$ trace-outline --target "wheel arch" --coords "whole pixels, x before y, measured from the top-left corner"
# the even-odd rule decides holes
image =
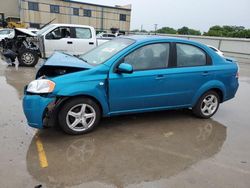
[[[59,96],[57,97],[56,108],[57,114],[60,110],[64,105],[64,104],[70,100],[78,98],[87,98],[92,100],[99,106],[102,116],[105,116],[106,112],[105,108],[101,102],[95,97],[90,95],[84,94],[78,94],[80,95],[68,96]]]
[[[219,95],[220,103],[224,101],[224,95],[221,89],[217,88],[213,88],[208,91],[214,91]]]
[[[224,84],[223,84],[220,82],[215,81],[215,82],[210,83],[206,84],[201,87],[193,98],[192,103],[192,107],[194,106],[203,94],[209,91],[214,91],[219,95],[220,99],[220,103],[222,103],[225,99],[226,88],[225,88]]]

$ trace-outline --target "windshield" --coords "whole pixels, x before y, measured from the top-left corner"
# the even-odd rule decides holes
[[[98,47],[90,51],[85,54],[79,56],[79,57],[88,63],[94,65],[98,65],[103,63],[116,54],[120,51],[124,49],[135,42],[135,41],[131,39],[127,39],[121,38],[120,39],[116,39],[106,42]]]
[[[51,25],[48,25],[37,32],[37,35],[41,35],[46,31],[55,26],[53,24],[49,24]]]

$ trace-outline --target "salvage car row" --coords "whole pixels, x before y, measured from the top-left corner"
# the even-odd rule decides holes
[[[97,39],[95,30],[93,27],[84,25],[62,24],[50,24],[35,33],[32,30],[16,28],[13,32],[7,29],[3,32],[8,32],[0,41],[0,54],[2,59],[6,62],[12,64],[18,59],[19,64],[22,66],[34,67],[38,62],[39,58],[43,58],[46,59],[52,55],[55,51],[59,51],[68,53],[72,55],[78,55],[84,53],[97,46],[111,39],[109,38],[103,38]]]

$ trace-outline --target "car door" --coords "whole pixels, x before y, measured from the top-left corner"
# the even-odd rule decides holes
[[[181,107],[190,106],[195,95],[200,88],[207,82],[213,78],[213,66],[211,66],[211,59],[207,53],[202,49],[197,46],[190,44],[186,43],[176,43],[175,47],[176,51],[174,67],[168,70],[168,72],[166,76],[167,78],[166,86],[168,90],[168,101],[169,101],[168,105],[174,107]]]
[[[74,27],[73,29],[73,33],[74,33],[73,37],[71,40],[73,44],[72,43],[73,49],[73,50],[71,53],[74,55],[84,54],[86,52],[96,47],[96,38],[94,34],[94,32],[92,32],[90,28],[78,27]]]
[[[55,51],[65,52],[68,53],[72,53],[74,49],[73,50],[72,33],[72,29],[69,27],[58,27],[56,28],[47,34],[45,35],[44,44],[46,57],[48,57],[52,55]]]
[[[167,66],[171,60],[170,55],[170,43],[155,43],[151,44],[145,45],[134,50],[117,62],[117,65],[121,63],[127,63],[132,65],[134,70],[132,74],[124,74],[116,73],[115,70],[110,73],[109,78],[109,100],[111,113],[127,112],[132,111],[143,110],[153,108],[160,108],[167,105],[167,93],[166,88],[164,85],[166,81]]]

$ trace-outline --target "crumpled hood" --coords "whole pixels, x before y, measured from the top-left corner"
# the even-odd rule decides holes
[[[93,66],[76,57],[65,53],[60,52],[56,52],[42,65],[51,66],[72,67],[79,68],[83,68],[88,69],[93,68]]]
[[[31,37],[33,37],[38,36],[30,30],[22,28],[15,28],[15,32],[17,32],[19,34],[25,34]]]
[[[47,61],[45,61],[37,73],[36,78],[43,76],[52,78],[51,77],[61,76],[67,74],[81,71],[86,70],[88,70],[95,67],[78,58],[74,56],[67,54],[59,52],[55,52]]]

